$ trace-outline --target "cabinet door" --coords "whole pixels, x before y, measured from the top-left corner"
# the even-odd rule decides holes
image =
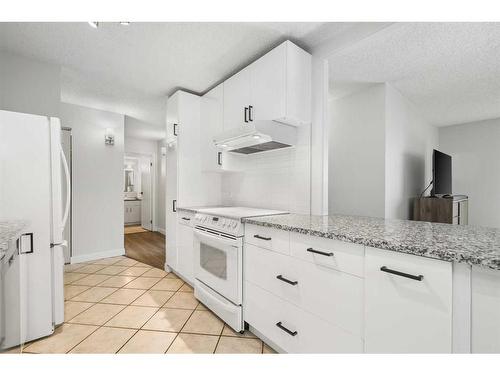
[[[135,223],[140,223],[141,221],[141,208],[140,204],[135,204],[131,206],[131,221]]]
[[[166,160],[166,206],[165,210],[166,214],[166,264],[175,270],[177,267],[176,231],[177,221],[177,216],[175,211],[175,207],[177,198],[177,152],[176,147],[167,147]]]
[[[450,353],[452,345],[452,263],[416,256],[371,248],[366,248],[365,268],[366,272],[365,281],[365,348],[367,353]],[[410,277],[422,275],[421,281]],[[397,271],[404,275],[391,273],[386,271]]]
[[[170,143],[176,142],[178,133],[179,113],[178,115],[179,95],[180,94],[176,93],[169,98],[167,102],[166,130],[166,140],[167,144]]]
[[[224,97],[224,130],[230,129],[247,124],[249,123],[244,120],[249,117],[245,115],[245,109],[249,106],[251,101],[250,94],[250,69],[247,67],[231,77],[223,83]]]
[[[223,84],[221,84],[216,87],[204,95],[201,100],[201,122],[200,137],[202,153],[202,167],[204,171],[220,171],[222,164],[222,151],[216,147],[213,142],[214,136],[218,133],[223,131],[223,104]]]
[[[194,239],[193,234],[193,230],[191,226],[182,224],[178,224],[177,227],[178,234],[177,239],[177,244],[178,266],[177,270],[181,276],[183,276],[186,280],[192,284],[194,284],[194,264],[193,243]]]
[[[285,101],[286,79],[285,71],[286,67],[286,44],[283,43],[250,65],[251,95],[251,119],[255,121],[279,119],[285,117],[286,105]]]

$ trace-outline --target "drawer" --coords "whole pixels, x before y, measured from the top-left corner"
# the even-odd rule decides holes
[[[366,247],[365,307],[365,351],[372,353],[451,353],[452,339],[452,263],[416,256]],[[394,271],[404,274],[393,274]]]
[[[194,213],[186,211],[179,211],[177,214],[177,219],[179,224],[189,225],[193,225],[191,224],[194,217]]]
[[[245,282],[244,320],[283,350],[289,353],[363,353],[363,343],[362,339],[324,321],[275,296],[271,293],[249,282]]]
[[[362,336],[363,318],[363,279],[358,277],[319,265],[310,263],[254,246],[245,244],[245,267],[244,274],[246,280],[297,306],[302,309],[322,318],[328,322],[356,335]]]
[[[288,231],[279,230],[272,228],[257,225],[245,224],[245,242],[270,250],[285,254],[289,254],[290,248],[289,250],[290,240],[289,242],[290,234]]]
[[[313,263],[352,274],[360,277],[364,277],[364,246],[362,245],[335,240],[312,236],[295,233],[291,233],[290,238],[290,251],[292,256]]]

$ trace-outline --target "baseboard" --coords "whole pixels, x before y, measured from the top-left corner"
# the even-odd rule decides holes
[[[162,233],[162,234],[166,235],[166,230],[163,228],[158,228],[160,227],[156,228],[158,232]]]
[[[70,260],[71,264],[91,261],[116,256],[125,255],[125,250],[126,249],[122,248],[121,249],[117,249],[87,254],[76,256],[72,256]]]

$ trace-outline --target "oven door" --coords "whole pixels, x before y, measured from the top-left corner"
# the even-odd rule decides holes
[[[241,305],[242,301],[242,238],[231,238],[206,230],[198,228],[194,228],[195,240],[195,277],[215,291],[236,305]]]

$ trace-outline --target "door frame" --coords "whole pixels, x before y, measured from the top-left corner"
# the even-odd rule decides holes
[[[150,192],[151,196],[150,203],[151,208],[150,212],[151,216],[151,231],[156,231],[157,227],[156,216],[156,202],[157,198],[156,195],[157,175],[156,171],[157,161],[157,153],[152,153],[124,152],[124,162],[127,157],[132,158],[139,158],[139,165],[140,163],[140,158],[145,157],[149,158],[152,165],[150,165],[151,183]],[[142,219],[141,221],[141,227],[142,225]],[[142,184],[142,177],[141,182]],[[142,210],[141,215],[142,217]]]

